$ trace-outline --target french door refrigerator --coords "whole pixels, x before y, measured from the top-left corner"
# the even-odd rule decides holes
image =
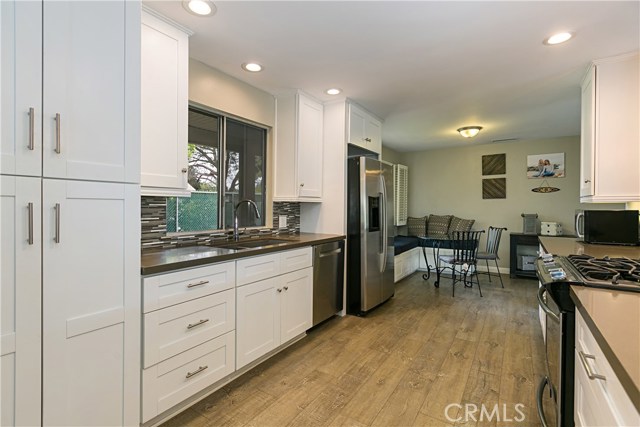
[[[375,159],[366,157],[358,157],[348,159],[347,274],[347,312],[362,315],[394,296],[394,238],[395,234],[393,200],[393,167]]]

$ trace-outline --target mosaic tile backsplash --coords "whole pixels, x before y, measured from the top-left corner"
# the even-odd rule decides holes
[[[198,233],[167,236],[167,229],[166,208],[167,202],[165,197],[141,196],[141,244],[143,252],[154,249],[163,248],[171,248],[203,244],[213,241],[231,240],[232,236],[232,230],[219,231],[211,233]],[[272,228],[246,230],[246,235],[298,234],[300,230],[300,202],[273,202],[273,221]],[[278,229],[279,215],[287,215],[287,229]]]

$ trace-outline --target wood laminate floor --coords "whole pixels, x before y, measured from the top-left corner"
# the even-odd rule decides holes
[[[419,271],[396,284],[396,296],[364,318],[352,316],[333,319],[310,331],[305,338],[167,422],[162,427],[187,426],[492,426],[539,426],[534,396],[537,384],[544,371],[544,346],[539,322],[536,295],[538,283],[534,280],[504,278],[505,288],[481,275],[483,298],[476,288],[466,289],[457,284],[456,296],[452,298],[450,279],[444,278],[439,290],[433,286],[433,279],[424,282]],[[481,418],[483,405],[487,412]],[[468,417],[475,407],[478,411]]]

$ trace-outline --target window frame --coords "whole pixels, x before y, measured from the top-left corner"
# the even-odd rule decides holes
[[[226,180],[226,171],[224,165],[224,159],[226,155],[226,135],[227,119],[229,119],[264,130],[265,134],[264,145],[263,180],[267,180],[264,186],[265,196],[265,204],[263,216],[264,221],[264,225],[243,227],[241,228],[249,230],[255,229],[259,230],[266,229],[271,229],[273,220],[272,214],[273,204],[272,194],[273,178],[272,170],[273,160],[273,154],[271,138],[272,134],[272,128],[263,124],[225,112],[207,106],[196,102],[190,101],[188,106],[189,110],[195,110],[209,115],[213,115],[217,117],[219,121],[219,128],[220,138],[218,142],[220,163],[219,168],[218,185],[218,204],[217,221],[223,228],[193,231],[167,231],[166,236],[184,236],[198,234],[208,234],[225,232],[233,228],[233,223],[225,226],[224,209],[224,199],[226,191],[223,179]],[[168,196],[177,198],[188,196]]]

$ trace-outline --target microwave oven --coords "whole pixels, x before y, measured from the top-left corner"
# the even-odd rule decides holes
[[[640,241],[639,232],[639,224],[640,212],[637,210],[580,210],[576,212],[575,221],[577,237],[586,243],[603,244],[628,245],[638,245]]]

